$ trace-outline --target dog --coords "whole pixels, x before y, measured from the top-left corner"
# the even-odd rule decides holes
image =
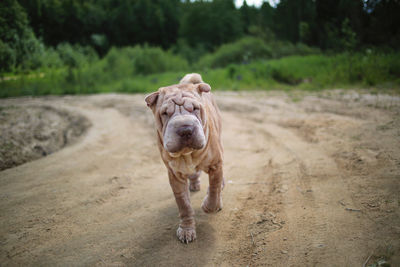
[[[162,159],[168,171],[169,181],[179,210],[180,222],[177,232],[178,239],[185,244],[196,240],[196,233],[194,215],[194,211],[190,203],[190,196],[189,191],[200,191],[200,181],[199,177],[202,170],[209,175],[209,188],[201,206],[203,211],[207,213],[217,212],[222,209],[222,199],[221,192],[224,186],[223,171],[223,149],[221,141],[221,119],[220,112],[210,91],[210,85],[203,82],[201,75],[194,73],[184,76],[178,84],[160,88],[144,98],[147,105],[153,112],[157,134],[158,146]]]

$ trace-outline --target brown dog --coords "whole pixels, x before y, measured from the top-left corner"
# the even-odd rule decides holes
[[[199,177],[202,170],[209,174],[209,188],[207,194],[202,203],[202,209],[207,213],[216,212],[222,209],[221,191],[223,187],[223,173],[222,169],[223,157],[223,150],[221,142],[221,120],[218,108],[210,91],[210,86],[203,82],[200,74],[187,74],[178,84],[160,88],[158,91],[146,96],[145,100],[154,113],[158,137],[158,145],[162,159],[168,170],[169,179],[179,210],[181,221],[177,233],[178,239],[185,243],[193,241],[196,237],[194,214],[190,201],[189,188],[192,192],[200,190],[200,182]],[[191,184],[188,186],[188,179]]]

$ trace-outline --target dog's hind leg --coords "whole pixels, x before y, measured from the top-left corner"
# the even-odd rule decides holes
[[[190,183],[189,188],[191,192],[199,191],[200,189],[200,179],[201,171],[197,171],[197,172],[193,174],[188,176]]]
[[[207,194],[203,201],[202,206],[201,206],[204,212],[208,213],[217,212],[221,210],[223,205],[222,204],[222,199],[221,192],[223,188],[224,182],[222,166],[222,162],[218,164],[212,167],[211,166],[208,173],[209,175],[209,186]]]

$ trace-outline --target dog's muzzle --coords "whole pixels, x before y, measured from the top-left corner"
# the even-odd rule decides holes
[[[202,149],[205,145],[205,137],[202,126],[200,122],[196,116],[192,115],[178,115],[171,118],[167,125],[164,135],[164,147],[168,152],[172,153],[176,153],[181,151],[186,148],[194,150]]]

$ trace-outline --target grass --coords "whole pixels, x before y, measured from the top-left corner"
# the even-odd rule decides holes
[[[130,69],[129,61],[125,61],[121,66],[114,61],[111,67],[108,59],[99,60],[92,64],[77,68],[64,68],[53,70],[43,70],[27,74],[21,74],[11,79],[0,81],[0,97],[13,97],[27,95],[44,95],[85,94],[115,92],[140,93],[151,92],[163,86],[178,83],[180,78],[187,72],[198,72],[202,74],[204,80],[210,84],[214,90],[266,90],[277,89],[290,90],[294,88],[306,90],[319,90],[333,88],[347,88],[362,87],[383,89],[388,88],[397,90],[400,86],[400,52],[394,52],[389,54],[367,53],[359,53],[353,54],[345,53],[331,56],[325,55],[290,56],[279,59],[263,60],[257,61],[247,64],[232,64],[222,68],[197,68],[195,63],[191,68],[187,66],[182,66],[179,71],[169,71],[151,74],[140,74]]]

